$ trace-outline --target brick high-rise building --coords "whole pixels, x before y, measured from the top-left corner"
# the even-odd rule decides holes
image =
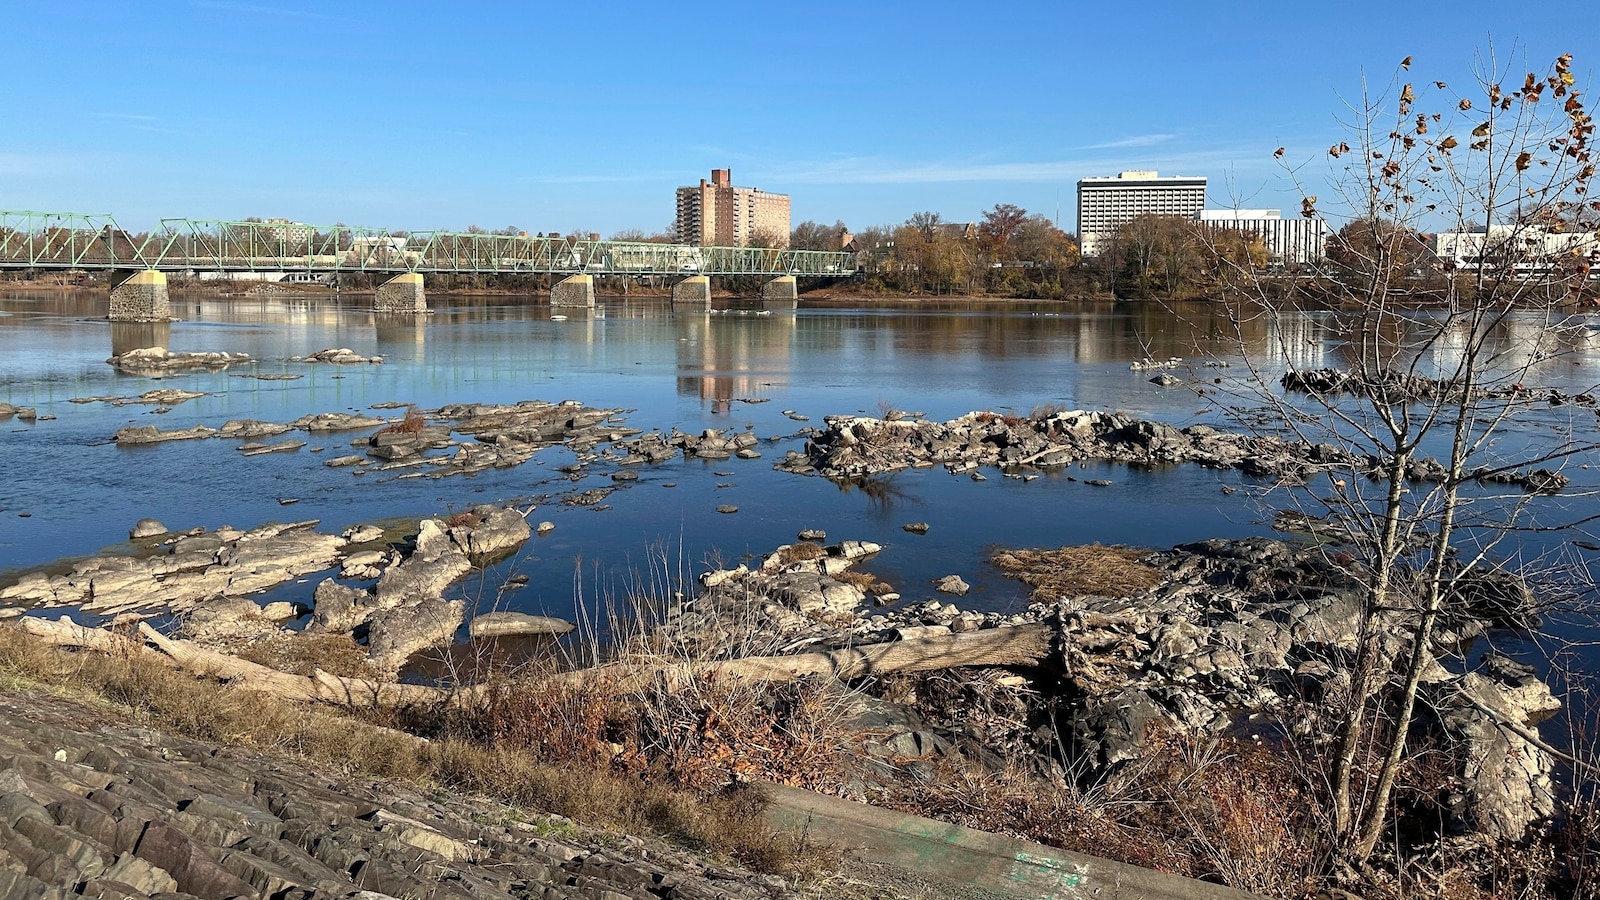
[[[758,233],[770,235],[778,247],[787,247],[790,239],[790,199],[788,195],[770,193],[753,188],[731,186],[731,169],[712,169],[710,182],[702,178],[698,185],[677,188],[675,231],[679,242],[705,246],[747,246]]]

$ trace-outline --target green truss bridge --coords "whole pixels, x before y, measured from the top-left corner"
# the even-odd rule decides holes
[[[742,247],[720,247],[603,240],[554,235],[536,236],[444,231],[410,232],[339,225],[320,227],[297,223],[164,219],[151,233],[134,235],[121,228],[112,215],[0,210],[0,269],[107,270],[114,272],[111,319],[166,319],[166,274],[246,273],[299,280],[353,273],[392,276],[378,290],[374,308],[381,312],[426,312],[423,276],[431,274],[543,274],[563,277],[550,289],[553,306],[593,307],[595,276],[661,276],[675,279],[673,300],[680,303],[709,303],[711,276],[765,276],[764,299],[793,300],[796,277],[841,277],[854,273],[855,261],[852,253]]]

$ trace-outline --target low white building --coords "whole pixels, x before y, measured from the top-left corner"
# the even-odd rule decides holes
[[[1266,249],[1270,263],[1285,266],[1317,264],[1325,257],[1328,228],[1322,220],[1299,217],[1284,219],[1279,209],[1226,209],[1222,210],[1202,210],[1195,216],[1205,229],[1221,231],[1235,231],[1260,237]]]
[[[1549,271],[1561,262],[1563,257],[1587,258],[1591,264],[1600,264],[1600,232],[1585,230],[1552,232],[1542,227],[1525,224],[1502,224],[1460,232],[1441,232],[1434,236],[1433,250],[1440,262],[1453,269],[1471,271],[1482,268],[1501,269],[1509,268],[1524,275]]]

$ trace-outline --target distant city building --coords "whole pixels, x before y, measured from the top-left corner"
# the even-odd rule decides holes
[[[1205,229],[1219,231],[1233,231],[1260,237],[1267,252],[1269,263],[1285,266],[1295,266],[1313,264],[1321,261],[1325,255],[1327,232],[1326,225],[1322,220],[1299,217],[1284,219],[1279,209],[1231,209],[1227,210],[1201,210],[1196,218]]]
[[[1552,232],[1534,225],[1498,224],[1485,228],[1481,227],[1465,232],[1445,232],[1434,235],[1433,252],[1439,260],[1452,268],[1465,270],[1510,268],[1528,274],[1550,270],[1564,256],[1596,258],[1600,251],[1600,232],[1579,230]]]
[[[698,185],[677,188],[675,234],[679,242],[705,246],[747,246],[758,233],[769,235],[779,247],[787,247],[790,239],[790,199],[788,195],[770,193],[753,188],[731,186],[731,169],[712,169],[710,182],[702,178]]]
[[[278,241],[293,245],[310,243],[315,234],[315,229],[308,225],[291,221],[285,218],[268,218],[264,224],[275,227],[263,229],[269,240]]]
[[[1160,177],[1155,170],[1129,170],[1112,177],[1090,177],[1077,181],[1078,209],[1077,228],[1082,256],[1089,257],[1098,256],[1102,245],[1121,226],[1143,213],[1194,218],[1205,206],[1206,178],[1178,176]]]
[[[977,223],[973,222],[963,223],[940,223],[934,227],[937,233],[956,240],[976,240],[979,234]]]

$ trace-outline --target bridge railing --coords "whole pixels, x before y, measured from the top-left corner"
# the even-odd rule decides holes
[[[495,234],[480,232],[410,232],[342,225],[318,226],[284,222],[166,219],[149,235],[128,235],[110,215],[0,211],[0,266],[46,268],[153,268],[171,271],[331,272],[489,274],[519,273],[625,275],[770,275],[831,276],[851,274],[855,259],[850,253],[744,247],[702,247],[674,244],[604,240],[555,235]]]
[[[160,230],[151,236],[144,253],[156,268],[228,271],[371,271],[380,273],[410,270],[405,249],[409,239],[405,232],[345,225],[313,226],[297,223],[179,219],[162,219]]]

